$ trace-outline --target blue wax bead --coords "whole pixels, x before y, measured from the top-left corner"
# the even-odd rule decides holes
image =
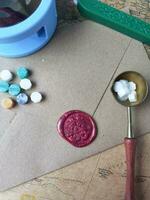
[[[0,80],[0,92],[7,92],[9,89],[9,83],[3,80]]]
[[[17,96],[16,100],[18,104],[23,105],[27,103],[28,101],[28,97],[25,93],[21,93]]]
[[[24,67],[21,67],[17,69],[17,74],[20,79],[23,79],[28,77],[29,75],[29,70],[28,69]]]
[[[17,96],[21,91],[21,89],[19,85],[17,84],[11,84],[9,88],[9,94],[13,96]]]

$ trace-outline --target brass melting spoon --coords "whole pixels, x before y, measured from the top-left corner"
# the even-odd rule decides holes
[[[127,107],[128,119],[128,129],[127,136],[124,140],[125,149],[126,153],[127,169],[126,189],[125,196],[125,200],[135,200],[134,185],[134,171],[135,161],[136,141],[135,136],[133,132],[132,131],[132,118],[131,107],[137,106],[141,104],[146,98],[148,94],[148,85],[146,81],[142,75],[136,72],[132,71],[128,71],[121,73],[114,81],[111,90],[113,94],[113,95],[117,101],[119,103],[122,105]],[[123,80],[133,81],[136,85],[137,101],[132,103],[128,100],[124,101],[122,101],[119,99],[117,94],[114,90],[114,85],[116,81]]]

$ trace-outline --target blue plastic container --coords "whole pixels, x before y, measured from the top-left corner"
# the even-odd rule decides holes
[[[50,39],[55,31],[57,23],[57,17],[56,4],[55,0],[41,0],[41,2],[37,9],[35,10],[33,14],[23,21],[15,25],[7,27],[1,28],[0,29],[0,56],[11,57],[21,57],[29,55],[37,51],[45,45],[47,44],[47,43]]]

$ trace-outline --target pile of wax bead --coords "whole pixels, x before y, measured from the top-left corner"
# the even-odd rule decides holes
[[[9,95],[9,97],[2,99],[1,106],[4,108],[9,109],[13,108],[16,103],[20,105],[24,105],[28,103],[30,99],[33,103],[38,103],[42,101],[42,97],[41,93],[36,91],[31,93],[30,95],[26,92],[32,88],[32,81],[28,78],[30,74],[29,70],[27,68],[23,67],[19,67],[16,72],[16,74],[20,81],[19,83],[14,83],[12,82],[14,75],[13,77],[13,73],[8,70],[2,70],[0,73],[0,92],[3,93],[8,93]]]
[[[137,93],[136,91],[137,87],[135,83],[131,81],[123,80],[118,80],[120,81],[116,81],[114,85],[114,91],[117,93],[119,100],[124,101],[128,100],[132,103],[136,102],[137,100]]]

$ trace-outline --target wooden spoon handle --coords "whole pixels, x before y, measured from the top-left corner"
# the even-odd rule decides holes
[[[136,139],[134,138],[125,138],[124,141],[126,155],[127,169],[127,174],[126,185],[125,200],[135,200],[134,183],[135,179],[134,181],[135,175],[134,176],[135,160],[136,144]]]

